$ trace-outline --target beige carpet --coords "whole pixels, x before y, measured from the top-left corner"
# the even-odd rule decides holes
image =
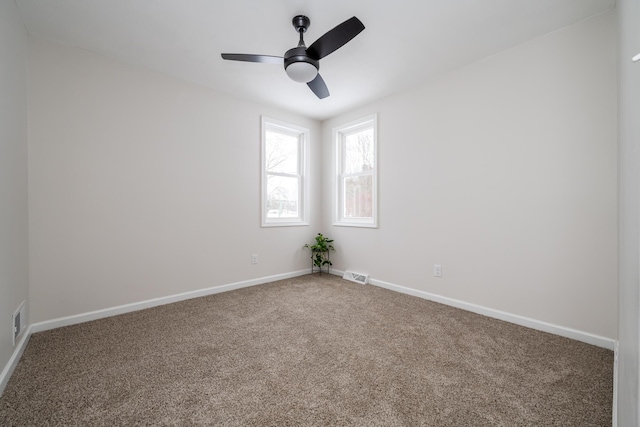
[[[611,426],[613,352],[372,286],[351,283],[331,275],[301,277],[191,300],[96,321],[34,334],[0,401],[0,426],[81,425],[249,425],[272,426],[302,425],[515,426]]]

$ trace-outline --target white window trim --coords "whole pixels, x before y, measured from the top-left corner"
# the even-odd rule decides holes
[[[332,129],[333,147],[333,203],[333,225],[338,226],[376,228],[378,227],[378,204],[377,200],[378,196],[378,140],[377,114],[373,114]],[[342,149],[342,139],[341,135],[365,126],[370,123],[372,124],[374,136],[374,164],[372,174],[372,204],[373,202],[372,211],[373,215],[372,219],[343,218],[343,203],[341,187],[341,175],[343,150]]]
[[[261,118],[261,199],[261,227],[268,227],[293,226],[309,226],[310,199],[309,195],[310,189],[310,163],[309,159],[310,133],[309,129],[286,122],[263,116]],[[266,190],[267,186],[266,155],[266,130],[268,126],[281,128],[288,133],[295,132],[303,135],[299,151],[299,175],[300,179],[298,200],[300,213],[300,216],[296,218],[267,218],[267,209]]]

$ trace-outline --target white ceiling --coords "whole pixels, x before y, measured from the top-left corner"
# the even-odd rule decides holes
[[[418,84],[442,73],[465,65],[615,7],[616,0],[260,0],[16,0],[28,33],[76,46],[264,104],[272,105],[321,120]],[[305,84],[291,82],[281,66],[221,60],[220,52],[282,55],[297,44],[298,37],[290,21],[296,14],[306,14],[312,22],[305,36],[307,46],[327,31],[352,16],[357,16],[365,25],[365,30],[343,47],[320,61],[320,71],[331,93],[329,98],[318,100]]]

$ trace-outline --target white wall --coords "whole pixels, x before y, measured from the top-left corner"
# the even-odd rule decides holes
[[[335,268],[369,272],[372,278],[613,339],[617,337],[616,174],[616,13],[609,12],[501,53],[427,83],[323,123],[325,223],[323,232],[336,240]],[[331,128],[372,113],[378,113],[379,135],[379,229],[331,227]],[[437,263],[443,266],[443,278],[434,278],[432,265]]]
[[[260,114],[311,128],[313,161],[312,165],[313,191],[319,192],[319,122],[224,96],[206,88],[124,64],[87,51],[30,38],[30,148],[29,199],[31,304],[34,322],[241,281],[305,269],[310,265],[302,246],[318,232],[320,207],[313,199],[310,227],[260,228]],[[253,253],[260,255],[258,265],[250,265]]]
[[[639,205],[640,177],[638,173],[640,166],[640,62],[632,63],[630,59],[640,52],[640,3],[635,0],[617,0],[617,6],[619,33],[619,203],[619,353],[618,378],[618,426],[637,426],[640,422],[640,367],[640,282],[639,278],[640,258],[640,216]]]
[[[11,319],[13,313],[22,301],[26,301],[28,297],[28,256],[27,159],[27,37],[14,1],[0,1],[0,8],[0,371],[4,368],[13,353]]]

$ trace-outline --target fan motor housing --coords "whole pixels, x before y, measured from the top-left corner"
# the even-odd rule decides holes
[[[287,51],[284,56],[284,68],[286,69],[290,64],[300,62],[305,62],[311,64],[319,71],[319,61],[313,59],[309,57],[306,53],[306,47],[302,46],[298,46]]]
[[[319,66],[319,62],[316,60],[309,57],[306,53],[306,48],[303,46],[299,46],[286,52],[284,58],[284,67],[287,74],[294,81],[302,83],[307,83],[315,79],[318,74]]]

